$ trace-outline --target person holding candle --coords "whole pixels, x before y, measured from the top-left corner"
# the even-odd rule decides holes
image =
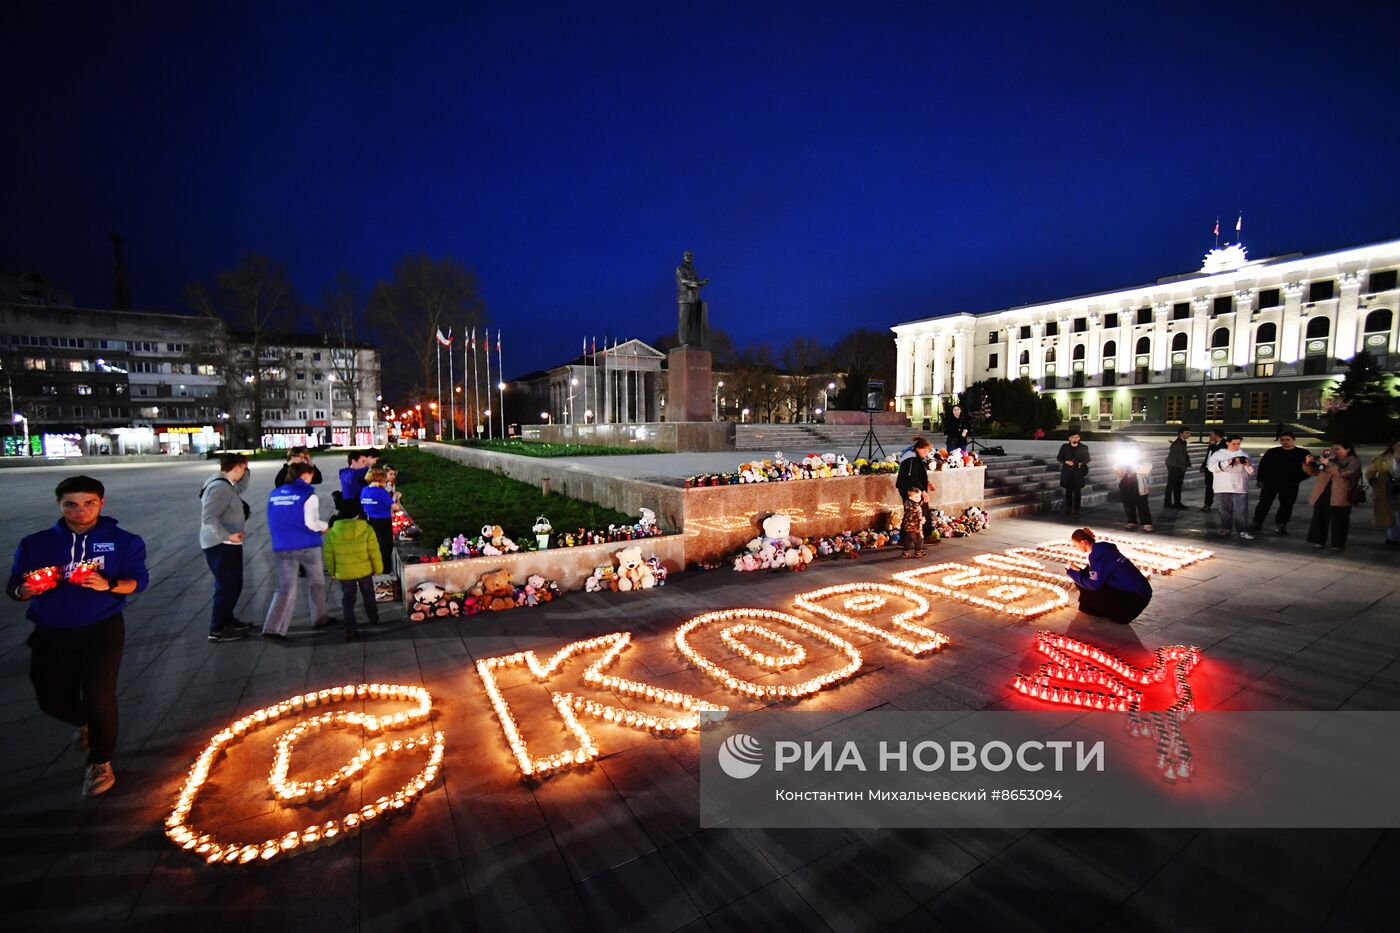
[[[42,712],[77,727],[75,746],[88,752],[82,792],[89,797],[105,793],[116,782],[111,763],[118,733],[117,682],[124,641],[123,610],[129,595],[147,588],[146,548],[142,537],[119,528],[116,520],[102,515],[106,489],[100,481],[86,476],[72,476],[57,484],[55,495],[62,516],[53,527],[24,537],[16,550],[7,587],[10,598],[29,603],[26,615],[35,627],[27,642],[31,650],[30,677]]]
[[[1088,558],[1085,569],[1068,568],[1066,572],[1079,590],[1079,610],[1089,615],[1104,617],[1123,624],[1131,623],[1149,604],[1153,594],[1149,581],[1112,543],[1097,541],[1095,534],[1090,528],[1079,528],[1071,534],[1072,543]]]
[[[326,615],[325,584],[321,535],[330,527],[319,517],[319,499],[308,481],[314,470],[308,463],[292,463],[288,469],[290,481],[268,494],[267,519],[278,582],[264,621],[262,632],[264,638],[285,641],[298,588],[298,569],[304,567],[308,591],[308,601],[314,626],[321,629],[336,621]]]

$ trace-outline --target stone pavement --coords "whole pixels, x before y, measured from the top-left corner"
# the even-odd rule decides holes
[[[0,707],[0,900],[9,929],[281,929],[324,930],[483,929],[623,930],[1126,929],[1355,929],[1390,909],[1400,838],[1394,831],[745,831],[700,830],[697,817],[698,736],[659,738],[600,724],[591,726],[605,753],[592,768],[531,786],[521,783],[472,661],[525,648],[551,652],[578,638],[624,630],[636,636],[618,672],[696,692],[714,688],[676,656],[668,639],[676,624],[701,610],[737,606],[786,607],[794,593],[835,582],[884,579],[909,565],[888,552],[784,575],[680,574],[662,589],[640,594],[572,594],[541,608],[412,626],[396,611],[368,641],[346,644],[337,633],[311,634],[301,607],[287,646],[248,641],[213,646],[204,640],[210,585],[194,542],[198,485],[208,467],[170,466],[105,469],[110,513],[148,538],[154,586],[129,607],[116,788],[96,801],[78,795],[82,758],[68,746],[71,730],[38,715],[27,680],[22,607],[5,602],[0,647],[5,702]],[[1313,552],[1296,536],[1223,544],[1205,536],[1215,517],[1191,510],[1163,516],[1157,536],[1216,548],[1216,558],[1155,583],[1156,599],[1136,626],[1119,626],[1060,611],[1033,627],[1073,633],[1138,662],[1156,645],[1188,642],[1206,651],[1196,682],[1202,706],[1226,709],[1400,709],[1400,577],[1367,517],[1359,514],[1352,547],[1343,555]],[[448,735],[443,775],[411,809],[342,842],[263,867],[205,866],[164,839],[161,823],[190,764],[209,736],[230,720],[297,692],[360,680],[423,685],[434,694],[435,725]],[[935,626],[954,640],[937,658],[915,662],[873,646],[871,670],[806,702],[826,709],[982,709],[1011,704],[1010,675],[1033,667],[1031,627],[961,606],[935,609]],[[218,766],[201,820],[230,833],[280,818],[264,791],[268,756],[247,742]],[[61,471],[6,472],[5,545],[53,518],[50,492]],[[982,535],[943,543],[932,553],[941,561],[1066,536],[1071,525],[1054,516],[999,522]],[[254,524],[243,618],[258,619],[269,595],[265,530]],[[308,744],[306,774],[330,771],[353,744],[346,734]],[[1088,524],[1118,528],[1117,506],[1087,513]],[[257,464],[253,502],[270,486],[271,464]],[[523,683],[511,702],[539,702],[539,687]],[[329,801],[309,807],[322,820],[340,811]]]

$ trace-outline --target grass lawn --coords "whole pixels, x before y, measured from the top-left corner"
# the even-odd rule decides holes
[[[464,446],[493,451],[536,457],[624,455],[667,453],[668,451],[655,448],[639,447],[594,446],[578,444],[562,444],[514,439],[494,439],[472,442],[464,441],[455,443]]]
[[[599,529],[611,524],[633,524],[639,516],[630,516],[608,508],[554,494],[545,497],[535,486],[463,465],[418,450],[403,448],[389,451],[381,463],[396,467],[403,506],[422,529],[422,545],[436,548],[444,538],[462,534],[475,538],[484,524],[501,524],[507,536],[523,545],[534,540],[532,529],[536,516],[545,515],[551,522],[557,534],[578,528]]]

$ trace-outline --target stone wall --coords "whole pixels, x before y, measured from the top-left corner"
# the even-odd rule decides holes
[[[592,446],[612,446],[626,448],[651,448],[669,451],[698,452],[734,450],[735,427],[734,423],[674,422],[648,422],[650,423],[568,425],[554,424],[521,426],[524,439],[558,443],[571,443]]]

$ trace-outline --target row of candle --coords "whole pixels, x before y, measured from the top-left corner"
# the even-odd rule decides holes
[[[763,609],[731,609],[706,613],[691,619],[677,629],[674,636],[675,647],[690,663],[729,690],[756,699],[794,699],[807,696],[849,677],[859,669],[863,662],[860,652],[846,640],[824,628],[787,613]],[[762,684],[747,680],[712,661],[692,644],[691,636],[699,629],[713,624],[728,628],[727,623],[739,623],[745,626],[745,632],[762,631],[777,638],[782,637],[765,625],[754,624],[754,619],[791,628],[833,647],[846,658],[843,665],[816,677],[792,685]],[[771,663],[760,666],[773,670],[779,669]]]
[[[358,831],[364,824],[390,812],[402,810],[438,778],[445,749],[443,732],[427,732],[406,741],[387,741],[362,750],[332,776],[317,781],[292,783],[285,779],[295,741],[312,731],[329,725],[357,726],[371,733],[426,719],[431,706],[431,695],[422,687],[379,684],[360,684],[331,688],[290,698],[243,717],[212,736],[189,771],[172,810],[165,820],[166,834],[176,844],[213,864],[244,864],[269,861]],[[191,813],[219,755],[246,735],[260,727],[311,706],[365,699],[413,700],[413,709],[388,716],[376,716],[356,711],[327,712],[298,724],[278,738],[268,785],[276,799],[286,803],[324,796],[374,759],[387,754],[427,747],[427,764],[400,789],[339,817],[259,842],[228,842],[190,824]]]
[[[1006,613],[1022,619],[1029,619],[1068,605],[1070,600],[1068,589],[1058,580],[1051,582],[1050,575],[1031,574],[1027,571],[1021,571],[1015,576],[1002,573],[988,573],[983,567],[952,563],[943,563],[894,574],[894,580],[973,606]],[[1025,588],[1027,596],[1034,591],[1046,593],[1046,599],[1030,605],[1017,605],[1010,600],[978,595],[968,590],[975,586],[993,587],[999,584],[1012,584]],[[927,578],[937,577],[936,581]]]
[[[918,657],[936,651],[949,644],[949,638],[913,621],[926,615],[930,609],[930,602],[921,593],[890,584],[873,582],[858,582],[831,586],[801,594],[794,599],[795,607],[823,617],[847,628],[875,638],[901,651]],[[842,603],[844,609],[861,614],[869,614],[887,605],[889,597],[897,597],[910,603],[912,608],[896,613],[889,621],[889,628],[880,627],[832,608],[825,601],[842,596],[846,597]]]
[[[724,628],[720,633],[721,641],[738,655],[761,667],[773,670],[785,670],[804,664],[807,658],[807,653],[804,647],[763,626],[741,623]],[[744,641],[745,637],[769,642],[785,653],[779,655],[770,655],[757,651]]]

